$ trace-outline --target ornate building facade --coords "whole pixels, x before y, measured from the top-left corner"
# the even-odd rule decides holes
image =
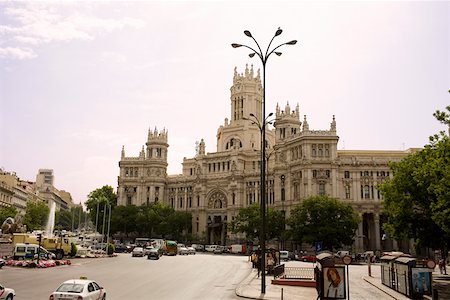
[[[206,153],[203,139],[198,145],[195,157],[183,159],[182,175],[167,175],[167,156],[169,144],[167,131],[149,130],[147,141],[137,157],[127,157],[123,147],[119,164],[120,172],[118,179],[118,205],[141,205],[161,201],[178,210],[192,213],[192,233],[200,237],[204,243],[225,244],[245,241],[245,236],[233,234],[227,230],[227,223],[234,219],[240,209],[260,201],[260,160],[262,104],[262,88],[259,70],[255,75],[253,69],[246,67],[245,72],[239,75],[235,67],[230,99],[231,105],[230,119],[226,118],[223,125],[218,128],[216,138],[216,152]],[[398,151],[366,151],[338,150],[337,122],[332,115],[329,130],[310,130],[306,115],[301,120],[299,105],[292,109],[287,103],[283,109],[277,104],[273,128],[266,127],[267,206],[281,211],[288,217],[292,209],[305,198],[315,195],[329,195],[352,205],[359,214],[361,219],[353,247],[357,253],[367,250],[396,249],[403,247],[394,241],[383,239],[382,224],[382,197],[376,186],[393,175],[387,162],[400,160],[414,150]]]

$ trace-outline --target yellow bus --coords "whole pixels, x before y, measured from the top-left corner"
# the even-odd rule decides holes
[[[168,255],[177,255],[177,243],[174,241],[167,240],[166,242],[165,240],[165,254]]]

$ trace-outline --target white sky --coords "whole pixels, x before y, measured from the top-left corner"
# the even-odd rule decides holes
[[[246,63],[260,69],[260,61],[248,57],[249,52],[243,48],[234,49],[229,45],[234,42],[255,46],[242,32],[248,28],[264,48],[279,26],[284,33],[275,39],[276,45],[297,38],[298,45],[282,47],[283,56],[271,56],[267,65],[267,113],[274,112],[277,101],[283,110],[287,100],[293,108],[299,102],[301,115],[306,114],[311,130],[328,129],[332,115],[336,115],[340,149],[356,150],[367,149],[401,150],[426,145],[429,136],[446,128],[435,120],[431,113],[450,104],[449,22],[450,2],[283,2],[277,1],[253,2],[158,2],[150,1],[124,2],[88,1],[28,2],[0,1],[0,167],[7,171],[14,171],[22,179],[34,181],[39,168],[54,169],[56,187],[70,192],[76,203],[84,202],[89,192],[106,184],[117,187],[118,163],[123,144],[128,156],[137,156],[146,141],[148,128],[169,129],[169,174],[180,174],[183,157],[195,156],[195,142],[204,137],[207,153],[216,151],[216,130],[230,115],[230,90],[235,66],[244,73]]]

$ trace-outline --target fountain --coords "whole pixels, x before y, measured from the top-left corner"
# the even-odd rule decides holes
[[[53,200],[51,203],[50,210],[49,214],[45,231],[45,234],[49,237],[53,237],[53,232],[55,224],[55,218],[56,204]]]

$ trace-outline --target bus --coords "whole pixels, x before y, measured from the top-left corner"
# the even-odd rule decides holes
[[[165,240],[165,254],[168,255],[177,255],[178,248],[177,247],[177,243],[174,241],[167,240],[166,242]]]

